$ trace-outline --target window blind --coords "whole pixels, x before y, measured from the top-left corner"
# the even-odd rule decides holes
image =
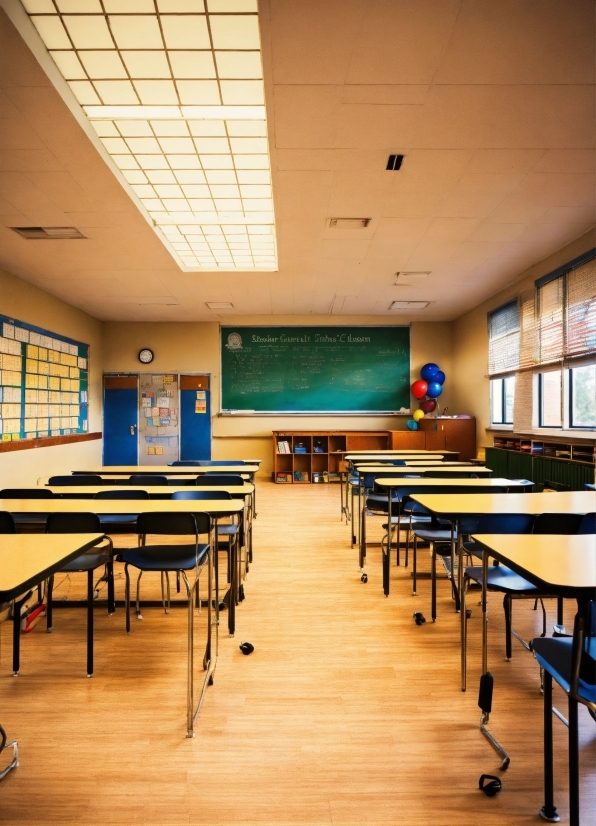
[[[528,370],[534,368],[537,362],[537,340],[536,293],[534,289],[525,291],[520,297],[521,315],[520,350],[519,367],[520,370]]]
[[[596,353],[596,259],[593,259],[568,272],[566,279],[566,332],[565,355],[568,359],[587,355],[591,353]]]
[[[517,370],[519,365],[520,347],[520,328],[519,307],[517,299],[493,311],[488,314],[489,348],[489,360],[488,369],[489,377]]]
[[[540,364],[549,364],[560,362],[564,355],[564,308],[565,276],[561,276],[544,284],[538,288],[538,360]]]

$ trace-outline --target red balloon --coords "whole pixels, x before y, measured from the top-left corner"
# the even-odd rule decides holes
[[[425,414],[433,412],[437,407],[437,403],[435,399],[428,399],[421,402],[420,407],[424,412]]]
[[[411,386],[411,391],[413,396],[417,399],[422,399],[426,395],[428,388],[428,383],[423,380],[416,380]]]

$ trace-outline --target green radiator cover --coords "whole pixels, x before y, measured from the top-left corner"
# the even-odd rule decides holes
[[[586,483],[594,483],[594,467],[590,465],[563,459],[558,459],[493,448],[486,448],[486,466],[492,470],[495,477],[514,478],[526,478],[537,484],[542,484],[546,482],[556,482],[567,486],[572,490],[583,490]]]

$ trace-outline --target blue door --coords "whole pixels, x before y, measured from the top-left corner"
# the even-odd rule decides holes
[[[211,422],[209,376],[202,376],[180,375],[180,460],[198,460],[211,459]]]
[[[138,376],[104,376],[103,433],[103,465],[138,465]]]

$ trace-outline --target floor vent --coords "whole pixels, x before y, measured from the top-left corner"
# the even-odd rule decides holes
[[[27,240],[65,240],[86,239],[87,237],[75,227],[11,227],[11,229]]]

